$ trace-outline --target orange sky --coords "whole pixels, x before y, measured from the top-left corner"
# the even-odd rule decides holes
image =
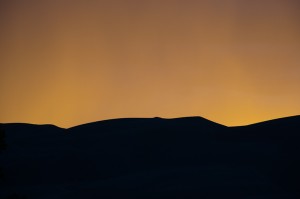
[[[88,122],[112,118],[127,117],[165,117],[202,116],[226,125],[241,125],[274,118],[300,114],[300,5],[299,0],[108,0],[1,0],[0,5],[0,122],[52,123],[64,127],[68,127]]]

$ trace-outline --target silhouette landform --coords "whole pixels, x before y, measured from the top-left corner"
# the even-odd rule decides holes
[[[300,116],[295,116],[258,123],[251,125],[235,127],[227,127],[200,117],[191,117],[171,119],[153,118],[133,118],[106,120],[63,129],[52,125],[37,125],[16,123],[0,124],[5,133],[5,149],[0,152],[0,160],[3,176],[0,180],[0,198],[9,198],[13,195],[33,199],[61,199],[120,198],[156,199],[177,198],[187,199],[191,198],[216,199],[224,198],[237,199],[300,199],[300,158],[299,154],[300,130]]]

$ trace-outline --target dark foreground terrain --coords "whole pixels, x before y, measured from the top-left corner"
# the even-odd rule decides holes
[[[119,119],[102,121],[78,126],[68,129],[62,129],[52,125],[10,124],[0,124],[5,133],[4,139],[6,146],[0,153],[0,198],[55,199],[98,199],[114,198],[163,199],[174,198],[187,199],[191,198],[202,199],[300,199],[300,116],[295,116],[239,127],[228,127],[217,124],[200,117],[192,117],[173,119],[150,118],[146,119]]]

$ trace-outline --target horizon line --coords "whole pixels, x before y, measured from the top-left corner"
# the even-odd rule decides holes
[[[192,116],[172,117],[161,117],[157,116],[153,117],[129,117],[111,118],[100,120],[93,121],[85,123],[80,123],[82,124],[75,125],[68,127],[62,127],[58,125],[49,123],[35,123],[17,122],[0,122],[0,125],[7,124],[24,124],[42,126],[54,126],[63,129],[68,129],[83,125],[100,122],[115,120],[130,119],[161,119],[168,120],[186,118],[202,118],[206,120],[210,121],[217,124],[222,125],[226,127],[237,127],[248,126],[252,125],[266,122],[276,120],[284,119],[294,117],[299,117],[300,115],[292,115],[290,116],[286,116],[273,118],[260,121],[252,123],[248,123],[243,125],[228,125],[214,121],[205,117],[199,116]]]

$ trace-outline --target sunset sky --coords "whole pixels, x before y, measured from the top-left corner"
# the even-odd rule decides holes
[[[201,116],[226,125],[242,125],[275,118],[300,114],[300,0],[295,0],[0,0],[0,122],[52,123],[62,127],[68,127],[84,123],[112,118],[135,117],[163,117],[168,118],[190,116]]]

